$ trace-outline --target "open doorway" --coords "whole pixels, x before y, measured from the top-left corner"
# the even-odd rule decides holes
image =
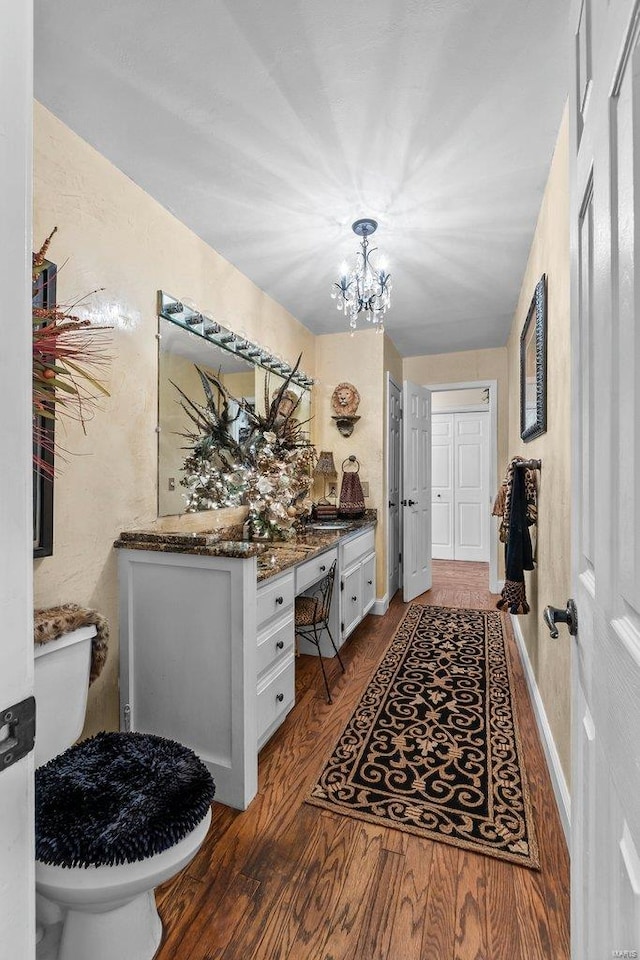
[[[490,509],[497,486],[497,380],[425,385],[432,391],[432,555],[435,560],[478,562],[488,564],[489,588],[492,593],[498,593],[501,587],[498,578],[497,553],[497,535]]]

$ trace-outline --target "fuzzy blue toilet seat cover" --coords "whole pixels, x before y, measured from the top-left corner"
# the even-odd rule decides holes
[[[215,787],[209,771],[193,751],[179,743],[152,734],[103,732],[70,748],[38,769],[35,776],[36,838],[36,858],[43,863],[70,867],[115,865],[143,860],[170,848],[190,833],[205,816],[214,797]]]

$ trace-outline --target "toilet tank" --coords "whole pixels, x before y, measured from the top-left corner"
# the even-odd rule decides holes
[[[36,705],[35,767],[39,766],[65,750],[77,740],[83,729],[88,694],[92,639],[96,633],[95,625],[81,627],[47,643],[34,646],[34,689]]]

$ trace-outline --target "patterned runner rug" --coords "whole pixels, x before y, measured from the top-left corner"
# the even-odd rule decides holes
[[[501,614],[493,611],[410,605],[388,649],[306,802],[337,812],[517,863],[532,868],[540,866],[525,774]]]

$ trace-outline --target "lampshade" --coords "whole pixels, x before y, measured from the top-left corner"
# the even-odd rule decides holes
[[[324,476],[337,475],[333,454],[331,451],[321,451],[319,455],[318,461],[314,469],[314,475]]]

